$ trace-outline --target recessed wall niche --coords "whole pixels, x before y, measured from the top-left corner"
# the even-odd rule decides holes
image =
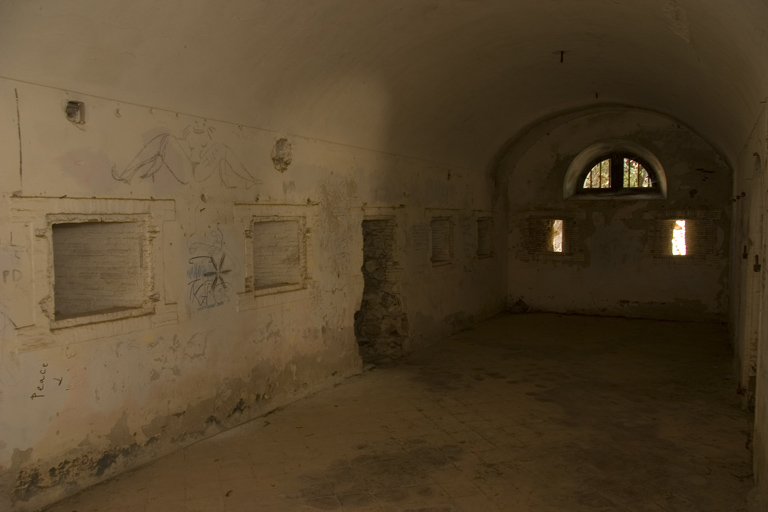
[[[432,253],[431,261],[433,265],[440,265],[450,263],[453,253],[453,229],[452,222],[450,217],[437,217],[432,219],[430,225],[431,231]]]
[[[267,217],[253,216],[246,231],[248,264],[245,282],[245,291],[256,296],[274,294],[299,290],[306,286],[307,273],[306,256],[306,218],[302,216],[293,217],[271,216]]]
[[[29,300],[12,304],[19,351],[26,351],[141,331],[178,322],[178,299],[165,284],[165,265],[163,254],[165,226],[175,220],[175,203],[171,200],[148,200],[47,197],[13,197],[10,202],[11,225],[16,243],[28,249],[30,264],[18,284],[29,291]]]
[[[251,230],[251,235],[253,242],[253,290],[263,290],[269,288],[301,284],[301,267],[300,228],[298,220],[291,219],[289,220],[278,220],[254,221]]]
[[[477,258],[485,258],[493,256],[493,219],[490,217],[482,217],[477,219]]]
[[[55,223],[51,225],[54,275],[54,320],[59,321],[83,316],[117,312],[141,308],[147,296],[146,283],[145,247],[142,223],[135,221],[117,222],[94,221],[90,222],[69,222]]]
[[[257,309],[306,299],[312,280],[310,257],[313,224],[317,204],[259,204],[239,203],[234,206],[235,228],[244,233],[243,244],[244,279],[236,281],[237,307],[239,311]]]

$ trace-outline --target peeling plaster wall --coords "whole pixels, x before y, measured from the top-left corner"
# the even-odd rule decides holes
[[[732,298],[729,317],[735,356],[734,360],[743,406],[754,410],[753,441],[753,456],[756,485],[756,501],[763,505],[755,505],[755,510],[763,510],[768,502],[768,344],[765,339],[768,332],[768,301],[766,297],[766,271],[765,256],[768,252],[768,229],[764,217],[765,208],[768,203],[768,183],[765,174],[768,151],[768,117],[763,106],[757,113],[753,130],[734,166],[732,212],[733,218],[730,298]],[[754,264],[756,255],[761,264],[759,272],[755,272]]]
[[[746,407],[754,408],[757,368],[758,347],[763,309],[762,301],[764,282],[763,272],[766,239],[764,235],[766,227],[763,223],[763,213],[766,203],[766,184],[764,180],[765,158],[765,113],[764,108],[760,113],[752,134],[735,164],[732,206],[733,228],[731,236],[733,249],[730,263],[731,281],[730,292],[731,300],[730,311],[731,331],[734,347],[736,368],[739,379],[739,391]],[[755,271],[756,258],[759,265],[759,272]]]
[[[729,231],[731,174],[726,164],[706,142],[682,124],[660,115],[633,109],[602,109],[553,119],[529,131],[527,135],[510,147],[500,164],[500,170],[507,180],[509,208],[509,301],[511,305],[521,299],[530,308],[540,310],[653,318],[725,321],[727,316]],[[609,139],[620,139],[640,144],[657,156],[666,172],[668,191],[667,199],[607,199],[591,200],[563,198],[563,179],[573,158],[593,143]],[[711,248],[702,257],[681,259],[654,256],[655,230],[664,219],[703,219],[711,229]],[[545,254],[531,250],[526,240],[529,218],[565,219],[566,249],[564,254]]]
[[[362,367],[354,334],[354,315],[363,294],[362,219],[389,217],[394,221],[394,257],[399,263],[402,302],[411,327],[404,348],[410,350],[497,313],[504,307],[504,219],[497,216],[494,257],[476,258],[476,218],[494,216],[493,185],[482,172],[226,123],[2,79],[0,83],[0,226],[0,432],[0,510],[31,510],[132,467],[260,415],[359,372]],[[142,307],[82,317],[56,319],[50,227],[57,222],[118,220],[140,223],[143,231],[144,297]],[[300,282],[268,290],[253,287],[253,219],[299,219],[301,241]],[[435,216],[451,216],[455,227],[453,260],[436,268],[430,261],[429,221]],[[85,124],[71,123],[64,114],[69,99],[85,103]]]

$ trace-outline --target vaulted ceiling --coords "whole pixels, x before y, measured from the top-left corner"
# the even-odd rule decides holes
[[[763,0],[149,0],[0,0],[0,76],[230,122],[479,169],[485,167],[502,144],[532,124],[563,111],[605,104],[628,105],[666,113],[693,127],[732,160],[736,159],[763,109],[768,81],[768,3]]]

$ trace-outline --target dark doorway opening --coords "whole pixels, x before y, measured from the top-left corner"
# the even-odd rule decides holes
[[[355,333],[360,349],[360,353],[365,363],[380,364],[394,361],[404,354],[403,345],[408,336],[409,325],[403,305],[398,278],[400,271],[399,265],[394,259],[394,244],[395,224],[392,219],[372,219],[362,221],[363,241],[363,265],[361,269],[364,277],[364,289],[360,310],[355,313]]]

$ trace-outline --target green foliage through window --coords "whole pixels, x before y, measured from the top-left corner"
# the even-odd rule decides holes
[[[653,188],[654,184],[650,173],[641,163],[631,158],[613,155],[595,164],[587,174],[582,185],[582,189],[624,189]]]
[[[652,184],[648,171],[638,162],[628,158],[623,158],[623,184],[624,188],[650,188]]]
[[[585,189],[590,188],[594,189],[601,188],[610,188],[610,159],[607,159],[600,162],[593,167],[586,177],[583,186]]]

